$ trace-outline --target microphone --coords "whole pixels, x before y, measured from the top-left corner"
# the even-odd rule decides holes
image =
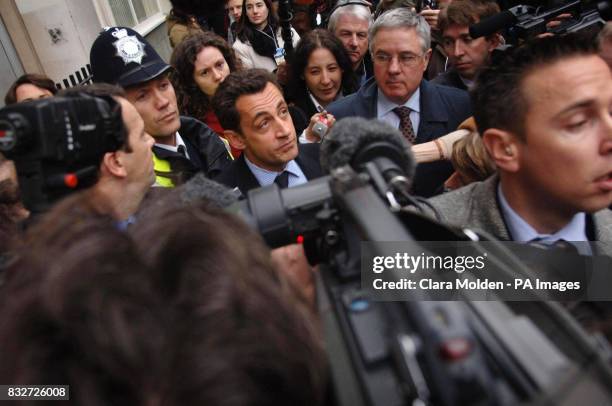
[[[488,36],[500,31],[510,28],[519,22],[519,20],[535,10],[533,7],[522,5],[517,5],[507,10],[484,19],[477,23],[469,27],[469,33],[472,38],[478,38],[484,36]]]
[[[176,188],[176,192],[183,203],[188,203],[203,199],[220,208],[230,208],[237,203],[241,195],[239,191],[230,189],[223,185],[207,178],[201,171],[184,184]]]
[[[410,143],[403,137],[399,131],[388,124],[378,120],[368,120],[358,117],[340,119],[332,128],[321,144],[320,151],[320,160],[323,170],[329,173],[333,169],[349,164],[357,172],[361,171],[366,164],[370,162],[374,163],[383,176],[387,183],[393,184],[401,178],[403,182],[407,180],[411,181],[415,175],[416,162],[412,154]]]

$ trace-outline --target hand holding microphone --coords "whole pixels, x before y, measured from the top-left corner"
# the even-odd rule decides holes
[[[311,118],[310,123],[306,131],[306,137],[309,142],[320,142],[334,124],[336,120],[334,116],[326,111],[322,111],[313,115]]]

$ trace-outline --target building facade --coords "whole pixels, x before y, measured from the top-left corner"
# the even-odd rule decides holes
[[[41,73],[47,75],[62,87],[71,86],[86,79],[88,75],[89,51],[91,45],[103,27],[119,25],[132,27],[146,38],[167,61],[170,57],[171,51],[166,32],[165,19],[171,7],[169,0],[0,0],[0,42],[2,46],[0,53],[0,95],[4,95],[15,79],[24,73]]]

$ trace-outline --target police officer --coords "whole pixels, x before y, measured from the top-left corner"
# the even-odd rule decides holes
[[[231,158],[219,136],[203,123],[193,118],[180,116],[174,89],[169,78],[171,68],[142,36],[132,29],[123,27],[111,27],[105,29],[93,43],[90,53],[90,59],[94,82],[103,82],[120,85],[126,90],[127,98],[135,107],[140,114],[145,124],[145,131],[154,137],[155,143],[153,148],[156,185],[170,187],[183,183],[201,170],[209,177],[214,177],[231,163]]]

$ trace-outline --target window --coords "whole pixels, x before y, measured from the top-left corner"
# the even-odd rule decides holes
[[[99,0],[98,5],[105,21],[104,25],[123,26],[135,28],[139,32],[144,35],[157,25],[163,21],[162,9],[160,5],[160,0]]]

